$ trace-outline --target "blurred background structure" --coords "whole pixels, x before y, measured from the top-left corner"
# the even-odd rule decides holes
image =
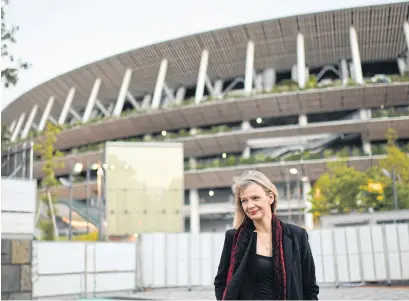
[[[33,274],[38,278],[32,292],[37,297],[71,296],[134,291],[144,287],[207,286],[212,284],[223,241],[223,232],[231,227],[234,207],[230,186],[233,177],[249,169],[256,169],[266,174],[277,186],[279,193],[278,216],[284,221],[299,224],[309,231],[320,284],[405,281],[409,279],[409,2],[346,9],[268,20],[201,33],[136,49],[95,62],[58,76],[28,91],[2,110],[2,178],[38,180],[34,238],[40,240],[120,241],[119,244],[35,242]]]

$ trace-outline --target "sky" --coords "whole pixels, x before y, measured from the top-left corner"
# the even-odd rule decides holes
[[[8,24],[18,25],[20,29],[16,36],[17,42],[11,49],[14,55],[22,58],[31,64],[31,68],[20,73],[19,81],[15,87],[2,90],[2,110],[11,102],[25,92],[46,81],[71,70],[97,60],[143,46],[196,33],[239,24],[300,14],[343,8],[399,2],[404,2],[404,0],[282,0],[136,0],[57,0],[10,0],[6,18]]]

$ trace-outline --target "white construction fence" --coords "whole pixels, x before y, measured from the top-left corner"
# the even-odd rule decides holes
[[[33,257],[33,298],[38,299],[51,299],[69,297],[89,297],[109,295],[116,296],[137,290],[144,287],[160,288],[171,287],[211,286],[218,266],[224,239],[224,233],[203,233],[195,235],[188,233],[167,234],[161,233],[143,234],[136,243],[118,242],[35,242]],[[320,284],[338,284],[354,282],[392,282],[398,280],[409,280],[409,224],[393,224],[385,225],[339,228],[309,231],[309,239],[315,261],[317,280]]]

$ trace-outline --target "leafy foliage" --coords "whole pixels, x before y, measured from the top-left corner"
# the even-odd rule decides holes
[[[360,171],[348,166],[344,158],[344,153],[337,154],[339,160],[327,164],[327,170],[315,183],[310,193],[310,198],[312,205],[311,211],[315,218],[324,215],[338,213],[361,212],[389,210],[394,209],[393,186],[393,182],[391,178],[392,172],[395,172],[397,180],[396,186],[400,209],[409,208],[409,156],[397,146],[396,141],[397,137],[396,133],[393,129],[389,129],[386,136],[388,142],[387,149],[387,157],[380,162],[379,166],[375,166],[365,171]]]
[[[8,88],[11,85],[16,85],[18,78],[18,74],[20,70],[29,68],[29,64],[20,59],[16,59],[15,56],[10,53],[10,45],[16,43],[15,36],[20,27],[12,25],[8,25],[6,19],[6,9],[9,3],[9,0],[1,0],[1,53],[2,63],[1,76],[4,87]]]
[[[57,137],[61,130],[50,122],[48,122],[45,129],[43,137],[39,141],[34,147],[34,149],[41,157],[43,162],[42,171],[44,172],[44,176],[41,182],[41,185],[44,189],[40,197],[40,199],[44,204],[47,209],[47,219],[40,222],[40,227],[43,232],[44,238],[46,240],[53,240],[55,235],[54,231],[52,209],[56,215],[56,210],[55,206],[56,200],[55,195],[51,192],[51,188],[57,185],[58,181],[55,175],[55,169],[63,167],[63,161],[56,160],[64,155],[56,149],[55,144]],[[48,192],[51,196],[51,206],[49,205]]]

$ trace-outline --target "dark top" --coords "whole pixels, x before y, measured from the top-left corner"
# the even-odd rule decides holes
[[[273,287],[276,280],[274,276],[275,267],[275,263],[272,257],[269,257],[257,254],[256,259],[256,276],[257,290],[256,294],[255,299],[260,300],[274,300],[278,298],[275,295]]]
[[[319,288],[316,282],[314,261],[308,240],[308,235],[305,229],[298,226],[282,222],[283,232],[283,245],[287,287],[286,292],[286,300],[318,300]],[[233,276],[229,284],[228,292],[226,293],[225,300],[253,300],[257,298],[258,290],[257,283],[254,282],[257,276],[252,273],[257,273],[256,264],[256,232],[248,238],[250,239],[247,249]],[[216,299],[221,301],[226,285],[227,275],[229,270],[232,247],[235,230],[231,229],[226,232],[224,244],[217,273],[214,283]]]

